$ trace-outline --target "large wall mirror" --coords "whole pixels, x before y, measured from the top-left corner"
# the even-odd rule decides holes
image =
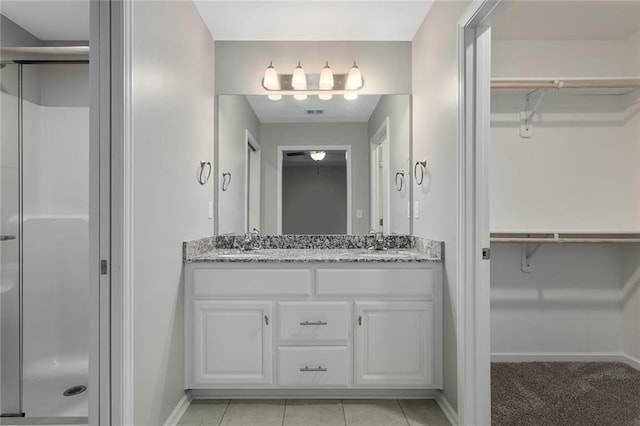
[[[411,198],[411,100],[409,95],[361,95],[355,100],[346,100],[341,95],[325,101],[311,95],[306,100],[295,100],[290,95],[274,102],[265,96],[218,95],[217,163],[218,234],[242,234],[255,228],[264,234],[363,234],[373,230],[388,233],[409,234],[411,230],[409,211]]]

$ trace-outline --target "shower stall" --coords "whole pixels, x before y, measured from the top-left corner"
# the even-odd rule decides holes
[[[89,338],[88,204],[89,194],[89,69],[87,61],[24,60],[0,63],[0,415],[36,417],[88,417],[87,395]]]

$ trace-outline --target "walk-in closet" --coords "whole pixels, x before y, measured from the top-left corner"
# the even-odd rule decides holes
[[[507,424],[517,419],[519,424],[626,424],[640,414],[640,205],[640,2],[531,2],[515,1],[505,8],[492,27],[491,146],[490,151],[491,291],[491,328],[493,424]]]

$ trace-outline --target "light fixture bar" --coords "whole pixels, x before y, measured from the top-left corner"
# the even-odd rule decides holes
[[[348,74],[333,74],[333,89],[321,89],[316,85],[312,87],[307,87],[306,94],[312,94],[311,92],[321,93],[325,92],[326,93],[330,92],[334,94],[340,94],[337,92],[352,92],[360,90],[364,85],[364,80],[362,80],[362,84],[360,87],[352,88],[347,88],[346,86]],[[291,74],[279,74],[279,85],[280,89],[275,89],[267,87],[263,84],[263,88],[268,91],[277,91],[283,93],[289,91],[296,91],[292,85],[293,75]],[[316,79],[308,78],[309,82],[312,83]],[[297,90],[299,93],[305,90]]]

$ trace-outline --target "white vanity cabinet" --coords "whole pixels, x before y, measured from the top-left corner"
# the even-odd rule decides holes
[[[193,373],[194,385],[199,386],[215,385],[223,383],[230,384],[272,384],[272,325],[269,320],[272,316],[272,303],[261,301],[223,301],[195,300],[193,304]]]
[[[325,392],[330,388],[366,397],[367,389],[437,389],[442,388],[442,264],[438,262],[366,262],[362,263],[300,262],[195,262],[185,264],[185,388],[197,390],[225,390],[266,392],[270,389],[278,395],[297,395],[297,390]]]

